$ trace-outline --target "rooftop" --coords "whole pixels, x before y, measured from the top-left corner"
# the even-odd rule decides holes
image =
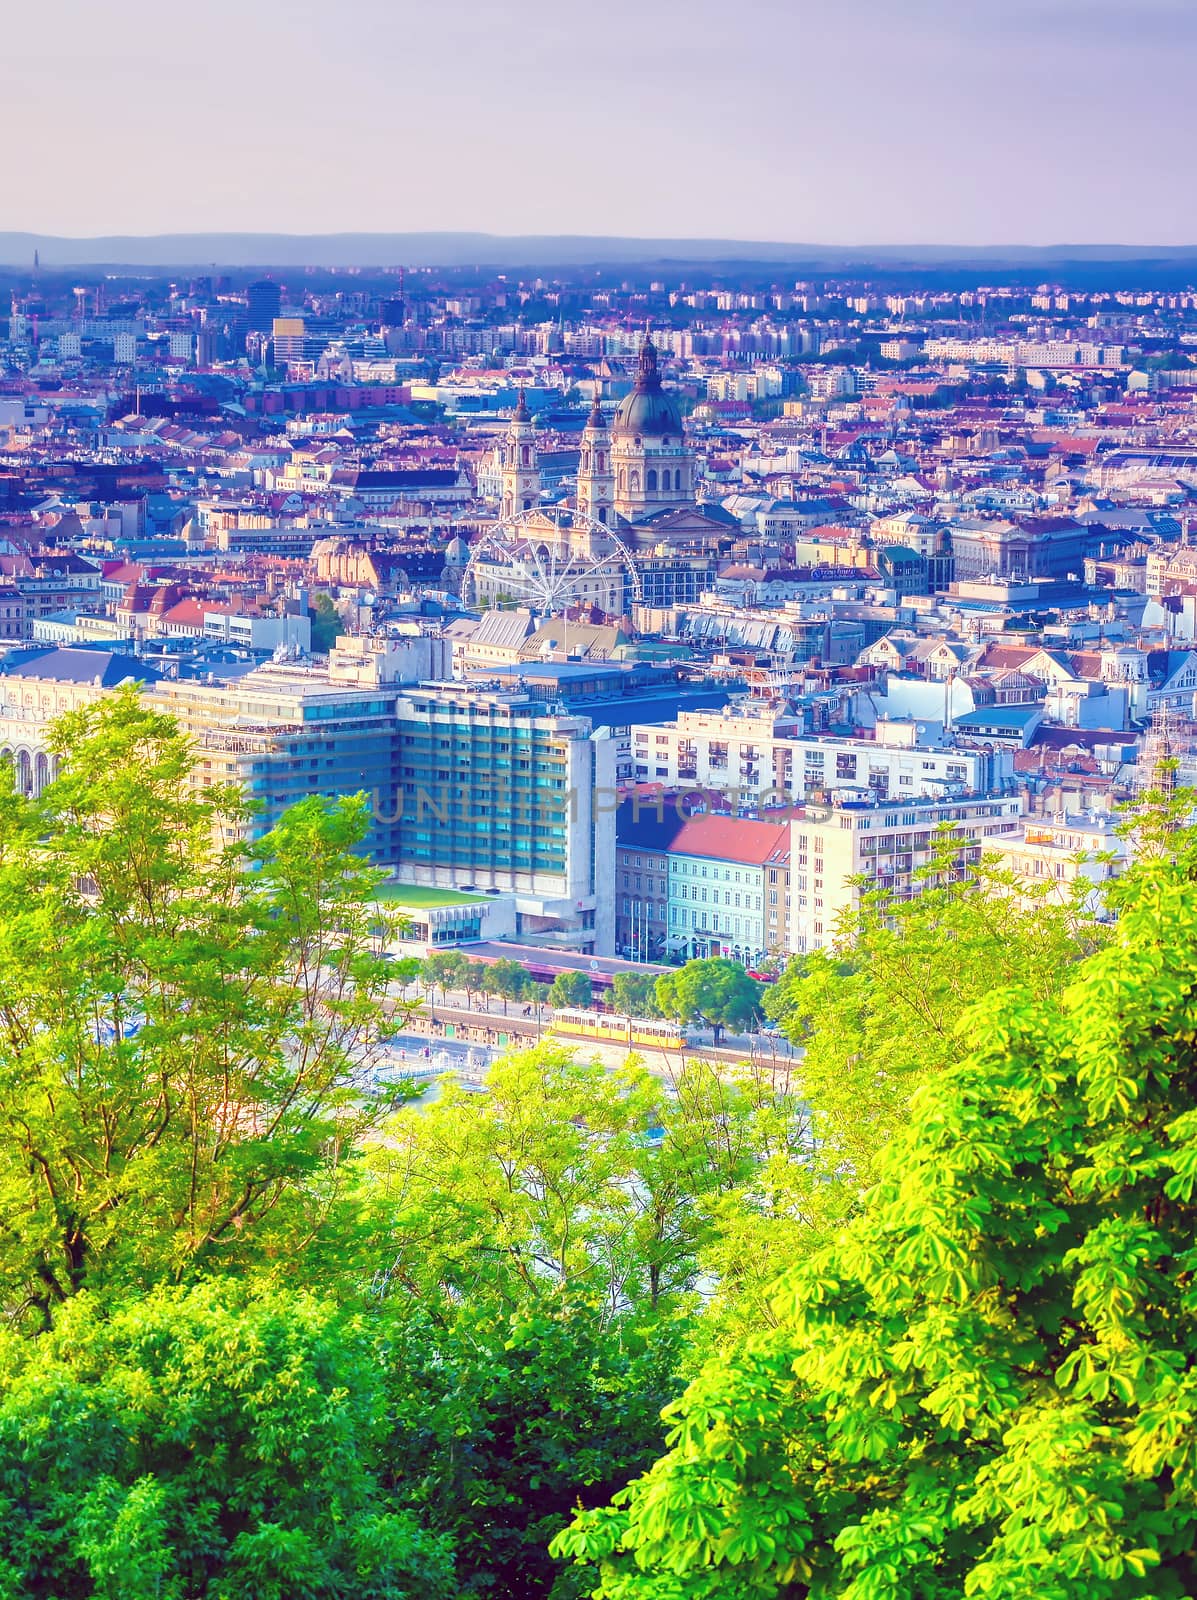
[[[393,883],[382,883],[375,892],[374,899],[387,904],[414,909],[427,909],[439,907],[480,903],[492,897],[479,893],[473,894],[430,886]]]

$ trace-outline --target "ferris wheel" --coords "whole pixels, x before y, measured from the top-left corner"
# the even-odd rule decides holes
[[[560,614],[570,606],[592,600],[604,580],[620,582],[623,598],[641,602],[642,588],[635,560],[626,544],[613,531],[585,513],[570,507],[547,506],[532,508],[496,522],[472,548],[463,577],[461,593],[466,603],[477,603],[481,594],[488,590],[545,616]],[[585,535],[585,553],[579,553],[570,539],[580,533]]]

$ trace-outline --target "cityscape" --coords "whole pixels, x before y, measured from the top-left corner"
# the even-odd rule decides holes
[[[951,822],[1033,878],[1100,880],[1119,863],[1077,860],[1121,849],[1114,820],[1167,754],[1190,782],[1197,729],[1197,291],[978,282],[965,289],[708,269],[672,279],[586,270],[548,276],[423,269],[257,277],[61,273],[39,266],[13,278],[0,408],[0,611],[8,644],[0,669],[0,739],[22,792],[36,795],[54,774],[53,719],[132,678],[197,739],[206,781],[246,785],[258,801],[261,832],[303,795],[371,795],[370,858],[402,889],[444,891],[441,943],[453,921],[531,950],[550,979],[555,950],[657,964],[726,955],[755,971],[828,946],[867,878],[903,898],[915,893],[938,827]]]
[[[631,5],[304,5],[213,0],[202,10],[17,3],[5,19],[0,200],[0,1600],[1197,1600],[1197,205],[1197,8],[1188,0]]]

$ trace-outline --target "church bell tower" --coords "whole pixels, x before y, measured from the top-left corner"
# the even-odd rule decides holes
[[[527,406],[525,390],[521,387],[518,402],[504,448],[503,458],[501,516],[504,520],[539,504],[541,490],[534,426]]]
[[[577,493],[577,508],[605,526],[611,525],[614,501],[615,481],[611,458],[611,439],[601,408],[596,387],[594,402],[581,441]]]

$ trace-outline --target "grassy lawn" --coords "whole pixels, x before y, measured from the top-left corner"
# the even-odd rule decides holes
[[[393,884],[382,884],[376,892],[376,898],[388,904],[418,909],[467,903],[479,903],[489,897],[479,894],[472,894],[429,886]]]

